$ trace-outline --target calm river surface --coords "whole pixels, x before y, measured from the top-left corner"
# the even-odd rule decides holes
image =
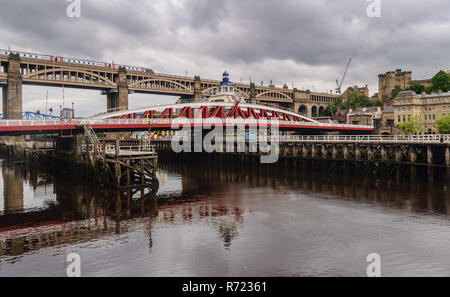
[[[381,257],[382,276],[450,276],[450,200],[448,188],[438,182],[405,179],[387,180],[361,177],[356,174],[326,175],[316,173],[310,168],[298,168],[292,171],[274,168],[248,171],[245,175],[238,167],[213,164],[177,164],[162,162],[158,174],[160,186],[156,196],[149,191],[135,193],[132,197],[122,193],[100,191],[68,173],[49,174],[41,173],[24,165],[3,159],[0,164],[0,276],[66,276],[66,255],[77,252],[81,257],[81,276],[365,276],[368,263],[365,258],[371,253],[378,253]]]

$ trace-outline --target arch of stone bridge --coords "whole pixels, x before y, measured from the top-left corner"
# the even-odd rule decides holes
[[[148,111],[153,111],[162,112],[170,108],[180,110],[186,107],[190,107],[198,110],[205,106],[209,109],[215,108],[221,106],[227,108],[233,108],[236,103],[215,102],[205,102],[193,103],[192,102],[188,103],[167,105],[159,105],[150,107],[146,107],[132,110],[122,111],[105,114],[84,119],[93,123],[98,120],[103,120],[111,118],[115,118],[135,113],[139,114]],[[315,120],[304,115],[289,111],[273,107],[255,104],[239,104],[238,106],[242,109],[252,108],[256,110],[264,110],[268,112],[276,111],[280,114],[286,114],[290,116],[294,116],[302,119],[309,122],[316,123],[320,123]]]
[[[285,94],[281,92],[270,90],[268,91],[266,91],[257,95],[256,94],[256,98],[260,98],[268,94],[278,94],[287,99],[292,100],[292,98]]]
[[[65,72],[74,72],[83,74],[95,77],[100,81],[102,81],[112,86],[116,86],[117,84],[109,79],[105,77],[86,70],[77,70],[66,68],[54,68],[52,69],[47,69],[34,72],[23,75],[23,79],[39,79],[39,76],[44,74],[45,75],[52,74],[50,73]]]
[[[219,85],[211,87],[210,87],[206,89],[202,90],[202,95],[209,95],[209,92],[214,89],[216,89],[220,87]],[[236,87],[234,87],[237,92],[241,92],[242,93],[244,98],[249,99],[250,97],[246,92]]]
[[[134,82],[128,85],[129,88],[134,88],[139,87],[137,86],[144,83],[155,82],[163,82],[176,85],[180,87],[185,90],[193,93],[193,90],[180,83],[176,82],[172,80],[165,80],[153,78],[152,79],[148,79],[137,81]]]

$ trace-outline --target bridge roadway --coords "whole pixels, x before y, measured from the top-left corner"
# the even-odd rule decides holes
[[[7,50],[0,50],[0,83],[3,87],[4,107],[4,118],[9,119],[19,119],[22,108],[22,85],[62,86],[74,88],[84,88],[98,90],[107,96],[107,110],[119,108],[123,110],[128,109],[128,95],[132,93],[145,93],[178,96],[185,98],[193,98],[197,102],[201,101],[202,97],[208,97],[212,91],[220,85],[220,80],[202,79],[198,76],[192,77],[155,73],[151,69],[75,58],[67,58],[48,55],[24,53],[13,53]],[[247,102],[256,103],[273,104],[285,107],[297,112],[300,110],[310,116],[314,114],[321,115],[329,102],[336,102],[339,96],[326,93],[321,93],[271,86],[255,85],[257,84],[232,83],[236,90],[241,93]]]
[[[185,127],[202,127],[209,128],[219,126],[233,126],[242,125],[248,127],[272,127],[276,126],[285,131],[293,131],[304,134],[318,134],[333,131],[343,133],[362,134],[374,132],[373,126],[326,123],[319,122],[305,116],[290,111],[263,105],[215,102],[202,102],[200,103],[190,103],[156,106],[104,114],[99,116],[81,119],[61,120],[0,120],[0,135],[13,135],[46,134],[57,133],[63,135],[71,135],[83,132],[83,126],[88,123],[96,132],[142,131],[157,130],[178,130]]]

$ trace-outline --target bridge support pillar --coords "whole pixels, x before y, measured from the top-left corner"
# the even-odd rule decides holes
[[[397,162],[401,162],[402,160],[402,151],[401,147],[398,147],[398,145],[395,149],[395,161]]]
[[[359,161],[361,160],[361,151],[359,147],[357,146],[355,146],[355,159]]]
[[[311,149],[311,157],[314,158],[316,157],[317,152],[316,145],[314,144],[312,144]]]
[[[380,149],[381,151],[381,159],[384,161],[388,160],[387,159],[387,155],[386,150],[384,145],[382,145]]]
[[[112,112],[124,110],[128,110],[128,89],[120,89],[116,92],[112,91],[106,93],[107,97],[107,113]]]
[[[250,95],[249,93],[250,100],[252,104],[256,104],[256,87],[255,83],[251,82],[253,83],[250,83]]]
[[[294,142],[293,146],[292,150],[294,151],[292,153],[294,157],[297,157],[298,155],[298,147]]]
[[[194,79],[194,102],[201,102],[202,100],[201,82],[200,76],[195,76]]]
[[[349,150],[347,145],[344,145],[343,148],[343,157],[344,159],[348,159],[349,155]]]
[[[335,159],[337,158],[338,152],[336,145],[333,145],[332,150],[332,158]]]
[[[417,159],[417,153],[415,148],[412,144],[409,148],[409,158],[411,163],[415,163]]]
[[[117,111],[128,110],[128,99],[129,91],[127,81],[127,72],[125,68],[121,67],[119,70],[119,75],[118,88],[111,90],[103,91],[102,94],[107,96],[107,112],[113,112]]]
[[[427,146],[427,161],[430,166],[433,162],[433,155],[432,148],[431,146]]]
[[[373,159],[374,155],[373,151],[371,146],[368,146],[367,153],[367,158],[369,161]]]
[[[321,150],[322,158],[326,159],[328,156],[328,150],[326,145],[324,144],[323,143]]]
[[[307,145],[303,145],[302,148],[302,156],[305,158],[309,157],[308,156],[308,149]]]
[[[450,166],[450,148],[448,147],[446,147],[445,150],[445,161],[447,166]]]
[[[22,119],[22,75],[20,71],[20,58],[18,54],[11,54],[8,62],[7,87],[3,87],[3,119]]]

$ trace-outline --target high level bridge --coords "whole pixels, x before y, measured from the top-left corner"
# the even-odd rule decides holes
[[[0,85],[3,89],[3,118],[8,119],[20,119],[22,111],[22,85],[60,86],[98,90],[107,96],[107,110],[128,110],[128,95],[132,93],[143,93],[179,96],[183,98],[194,98],[194,102],[200,102],[203,97],[209,96],[210,92],[220,85],[220,80],[202,79],[198,76],[192,77],[156,73],[148,68],[94,61],[85,59],[19,52],[12,52],[8,50],[0,50]],[[259,85],[254,84],[232,83],[236,90],[240,92],[248,103],[259,104],[268,104],[289,109],[295,112],[299,112],[311,117],[323,115],[328,102],[336,102],[339,96],[325,93],[318,93],[293,89]]]

